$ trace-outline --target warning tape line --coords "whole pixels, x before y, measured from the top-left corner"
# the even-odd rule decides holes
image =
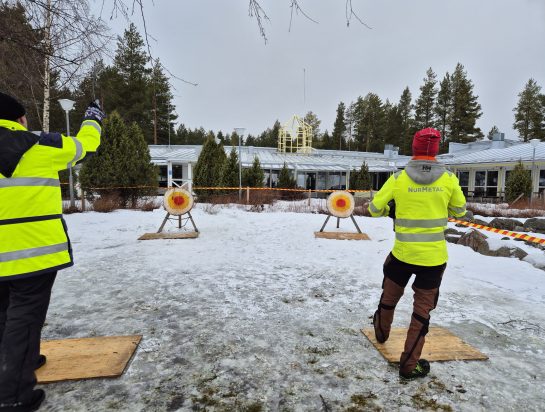
[[[501,229],[494,228],[478,224],[467,222],[451,218],[448,219],[448,221],[456,223],[461,224],[468,227],[471,227],[488,231],[501,234],[515,238],[535,243],[545,244],[545,239],[538,238],[521,233],[509,231]]]
[[[354,190],[350,189],[346,190],[339,190],[330,189],[326,190],[312,189],[299,189],[279,188],[257,187],[242,187],[242,190],[255,190],[278,191],[283,191],[307,193],[330,193],[338,191],[344,191],[354,193],[367,193],[372,192],[369,190]],[[95,187],[83,188],[86,190],[101,190],[124,189],[142,189],[147,188],[154,189],[158,189],[161,187],[153,186],[114,186],[110,187]],[[195,190],[239,190],[239,187],[205,187],[193,186],[192,189]],[[166,189],[178,188],[177,186],[163,188]],[[69,183],[61,182],[61,185],[66,185]]]

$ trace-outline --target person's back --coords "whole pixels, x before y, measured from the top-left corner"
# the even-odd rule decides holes
[[[80,131],[75,137],[64,136],[59,133],[32,133],[28,131],[24,107],[11,96],[0,93],[0,411],[19,411],[36,410],[45,397],[44,390],[34,390],[36,379],[34,371],[46,362],[45,356],[39,354],[41,330],[47,313],[52,288],[58,271],[73,264],[72,254],[66,226],[62,217],[62,202],[58,172],[74,165],[88,153],[95,151],[100,144],[101,124],[104,114],[97,104],[90,105],[86,112]]]
[[[420,356],[429,324],[429,314],[436,306],[439,294],[439,289],[448,256],[444,232],[447,225],[449,215],[460,217],[465,215],[465,199],[456,177],[435,159],[438,150],[440,135],[435,129],[425,129],[416,133],[413,143],[413,158],[407,165],[405,169],[392,175],[376,195],[368,208],[373,217],[394,215],[395,244],[384,265],[383,291],[378,308],[373,317],[376,339],[382,343],[388,339],[395,308],[412,274],[416,275],[413,287],[415,293],[413,314],[400,364],[400,375],[407,378],[425,376],[429,370],[429,364],[424,359],[420,360]],[[391,212],[389,204],[395,204],[395,213]]]

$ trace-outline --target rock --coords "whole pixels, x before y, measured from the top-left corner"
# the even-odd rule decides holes
[[[448,235],[454,235],[461,236],[465,233],[463,232],[455,230],[457,229],[450,228],[448,228],[444,230],[445,236]]]
[[[470,247],[475,251],[482,254],[486,254],[489,250],[489,246],[486,240],[487,236],[483,234],[476,230],[469,230],[460,237],[458,244]]]
[[[477,225],[489,226],[488,222],[485,221],[477,218],[471,223],[479,224]]]
[[[524,224],[524,227],[525,231],[540,233],[541,233],[545,234],[545,219],[541,218],[528,218]]]
[[[459,241],[461,237],[461,235],[447,234],[445,234],[445,239],[447,242],[457,244]]]
[[[525,258],[529,254],[517,247],[513,247],[503,246],[495,250],[491,250],[487,241],[487,236],[475,230],[470,230],[461,236],[457,243],[458,244],[470,247],[475,251],[479,253],[487,256],[510,257],[521,259]]]
[[[515,231],[517,227],[523,227],[524,225],[523,223],[515,219],[507,218],[495,218],[487,224],[489,225],[487,226],[495,228],[512,231]]]

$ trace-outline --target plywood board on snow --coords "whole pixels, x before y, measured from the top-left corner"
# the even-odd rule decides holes
[[[47,357],[47,363],[36,371],[37,378],[39,383],[48,383],[69,380],[76,380],[93,378],[116,377],[122,375],[129,361],[133,355],[142,337],[140,334],[131,336],[115,336],[54,340],[46,340],[41,342],[41,353]]]
[[[370,240],[369,236],[364,233],[342,232],[314,232],[316,238],[334,239],[341,240]]]
[[[426,337],[426,341],[423,349],[421,357],[429,361],[475,360],[487,360],[488,357],[475,348],[464,342],[446,328],[438,327],[431,327]],[[376,341],[373,328],[366,328],[361,330],[386,360],[390,362],[399,362],[401,354],[403,350],[407,332],[407,328],[392,328],[389,339],[385,343],[381,344]]]
[[[199,232],[162,232],[158,233],[146,233],[137,239],[139,240],[143,240],[164,239],[179,239],[196,238],[199,236]]]

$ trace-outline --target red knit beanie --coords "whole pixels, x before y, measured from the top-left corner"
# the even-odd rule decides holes
[[[439,131],[433,128],[425,128],[415,133],[412,145],[413,156],[427,156],[434,157],[438,154],[439,150],[439,146],[440,140],[441,135]]]

